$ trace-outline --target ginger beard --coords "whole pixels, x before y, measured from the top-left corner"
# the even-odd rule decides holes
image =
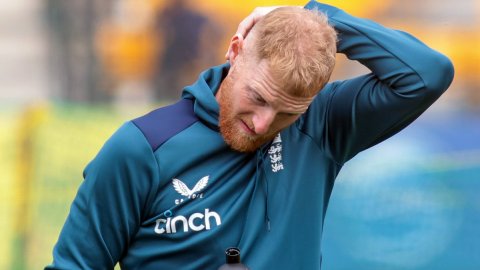
[[[219,90],[221,94],[218,101],[220,109],[219,116],[219,124],[220,132],[223,137],[225,142],[233,149],[240,152],[254,152],[264,144],[274,139],[279,131],[272,131],[264,135],[253,135],[247,134],[238,126],[242,124],[241,121],[249,123],[247,119],[240,118],[233,110],[233,99],[235,98],[233,94],[234,74],[232,73],[224,79]]]

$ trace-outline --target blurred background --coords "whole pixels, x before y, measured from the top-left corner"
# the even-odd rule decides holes
[[[307,1],[121,0],[86,0],[78,1],[56,0],[19,1],[0,2],[0,240],[0,269],[41,269],[51,261],[51,252],[82,178],[83,167],[93,158],[104,142],[122,123],[178,98],[183,87],[195,81],[200,71],[224,62],[223,56],[239,22],[258,5],[304,5]],[[362,0],[341,1],[329,0],[324,2],[335,5],[356,16],[370,18],[393,28],[406,30],[451,58],[456,68],[455,79],[449,91],[413,124],[391,139],[360,154],[347,165],[338,178],[327,213],[323,243],[325,269],[480,269],[480,51],[480,0],[422,0],[385,1]],[[368,72],[363,67],[339,55],[333,81]]]

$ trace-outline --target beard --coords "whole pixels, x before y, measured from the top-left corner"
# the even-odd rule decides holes
[[[218,100],[220,109],[219,114],[219,124],[220,132],[226,143],[228,145],[234,150],[246,153],[253,152],[260,148],[264,144],[274,139],[274,138],[278,132],[273,132],[263,135],[253,135],[247,134],[239,128],[239,126],[242,120],[233,111],[233,82],[234,78],[233,74],[231,74],[225,78],[220,87],[221,94]]]

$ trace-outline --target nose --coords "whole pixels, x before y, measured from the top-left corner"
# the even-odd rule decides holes
[[[276,115],[275,111],[270,108],[264,108],[266,109],[260,111],[255,114],[254,115],[252,119],[253,124],[255,133],[259,135],[262,135],[267,134],[274,120]]]

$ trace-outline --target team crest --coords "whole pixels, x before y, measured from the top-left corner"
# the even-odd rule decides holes
[[[284,169],[282,161],[282,142],[280,132],[274,139],[268,151],[269,157],[270,157],[271,165],[272,172],[276,173],[277,172]]]
[[[192,189],[189,188],[185,183],[178,179],[174,178],[172,182],[174,189],[181,195],[189,199],[192,199],[203,198],[203,193],[199,193],[208,185],[209,176],[205,176],[198,181]],[[186,199],[182,198],[181,199],[177,199],[175,200],[175,204],[180,204]]]

